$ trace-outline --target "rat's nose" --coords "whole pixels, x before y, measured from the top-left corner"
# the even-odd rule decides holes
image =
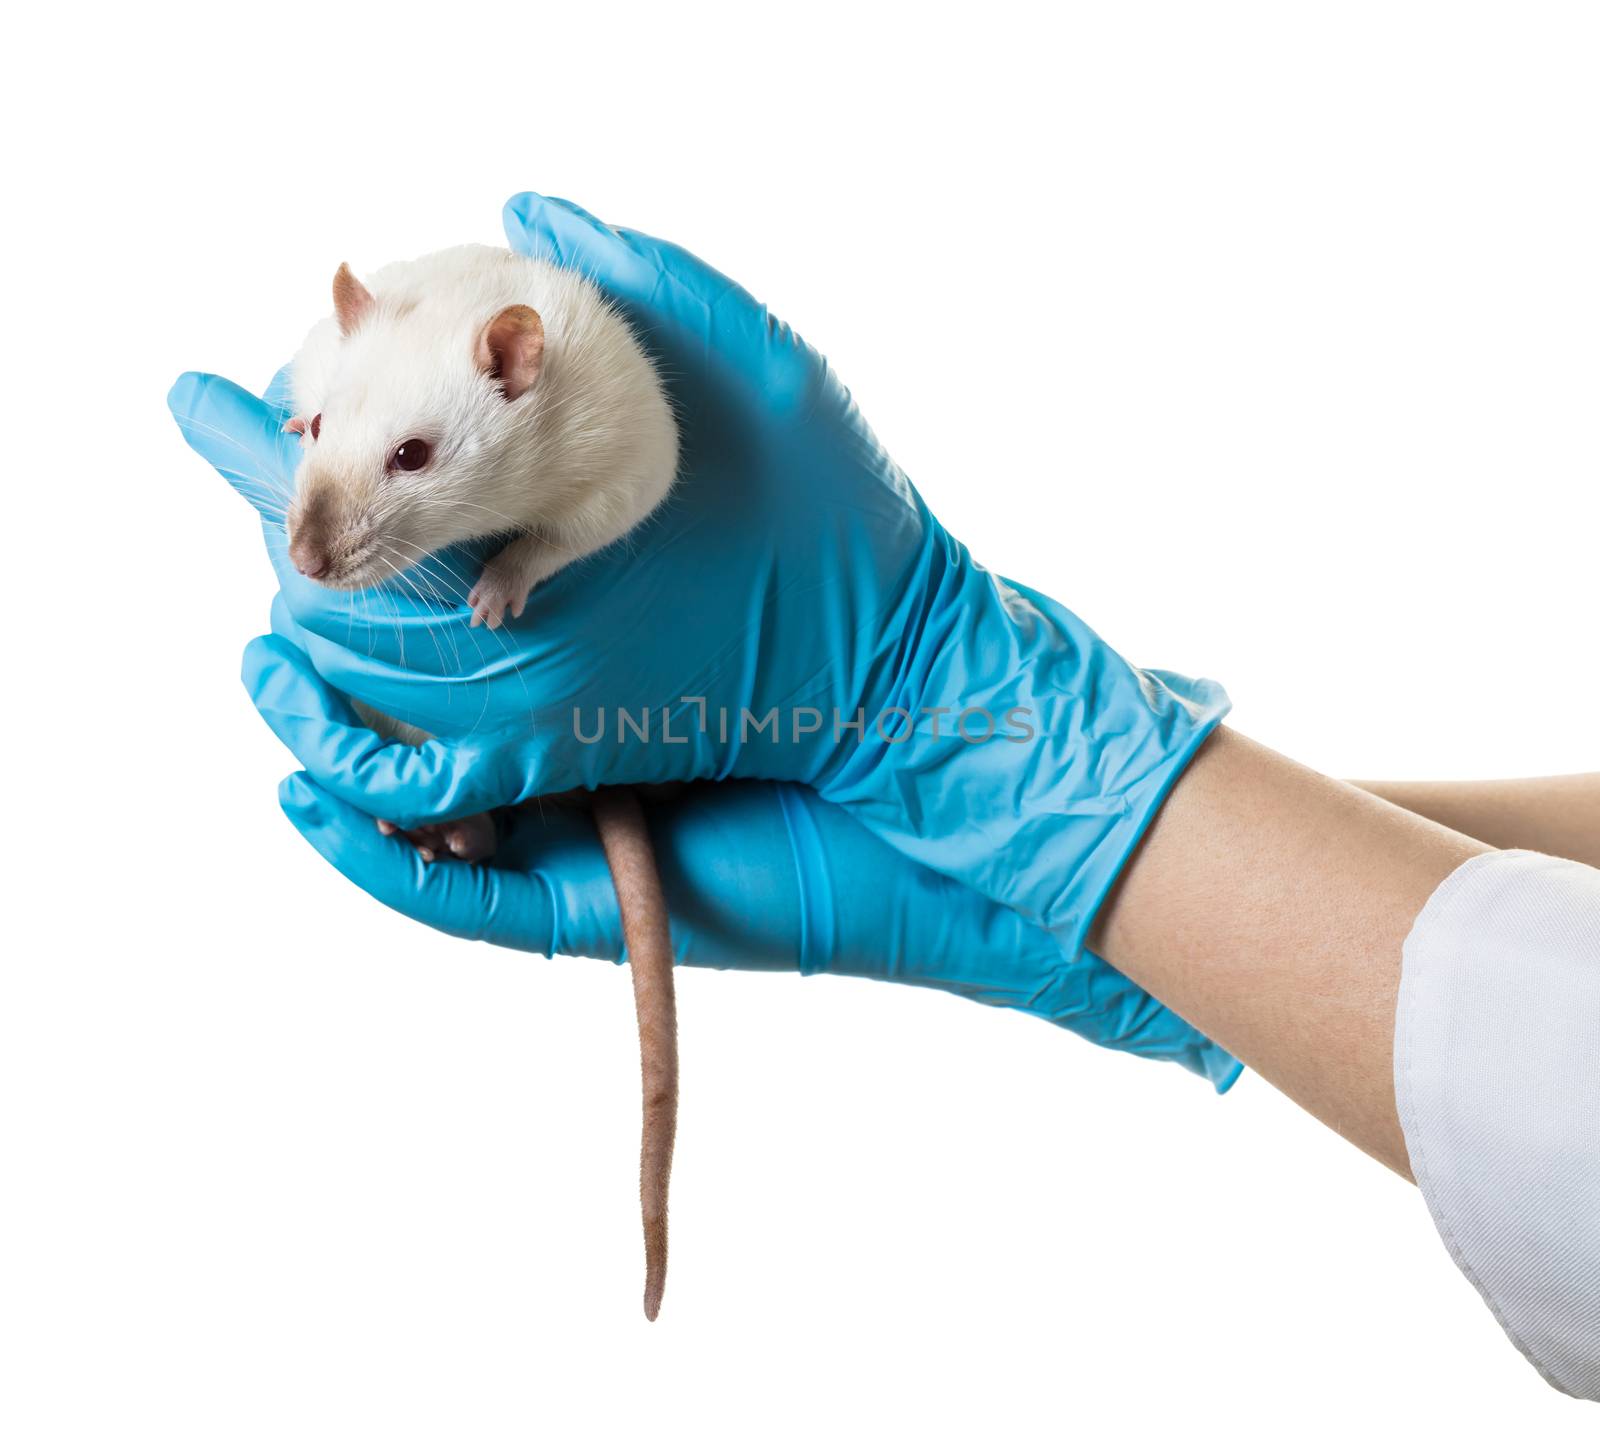
[[[309,538],[302,535],[292,541],[289,548],[290,557],[297,570],[308,578],[319,579],[328,573],[331,563],[326,551]]]

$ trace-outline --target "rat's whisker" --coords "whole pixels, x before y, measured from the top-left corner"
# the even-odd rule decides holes
[[[402,574],[396,577],[397,582],[405,586],[417,599],[429,616],[435,618],[443,624],[428,624],[424,629],[435,647],[442,672],[450,671],[457,672],[461,669],[460,651],[454,636],[451,620],[409,575]],[[439,637],[441,629],[451,648],[451,660],[448,664]]]
[[[175,415],[174,417],[185,429],[192,429],[201,434],[223,442],[241,452],[260,465],[260,457],[245,440],[191,414]],[[213,461],[213,465],[218,469],[223,469]]]
[[[479,503],[461,499],[451,498],[447,504],[441,503],[442,508],[449,510],[464,508],[474,509],[506,521],[508,530],[518,534],[536,536],[545,546],[576,559],[591,552],[561,546],[550,538],[548,534],[524,522],[519,522],[504,513]]]
[[[403,627],[399,623],[399,613],[391,596],[380,585],[364,589],[363,594],[369,595],[377,602],[381,602],[395,618],[391,623],[396,636],[399,665],[403,670],[406,666],[405,651],[405,635]]]
[[[286,529],[287,509],[241,491],[244,496],[263,519],[276,526],[281,530]]]
[[[441,625],[427,624],[426,630],[435,645],[442,670],[446,665],[445,657],[436,633],[442,628],[452,648],[455,669],[460,670],[460,654],[455,638],[451,633],[452,627],[449,623],[452,618],[431,598],[423,591],[416,578],[408,573],[410,567],[403,567],[395,572],[393,579],[415,596],[428,616],[446,624]],[[386,543],[381,543],[385,549],[398,556]]]
[[[473,585],[438,555],[425,555],[415,563],[419,570],[435,580],[447,592],[454,603],[465,606]]]
[[[217,471],[226,478],[236,491],[249,497],[251,493],[280,502],[285,510],[293,499],[292,494],[275,486],[270,480],[257,474],[231,470],[218,466]]]
[[[459,583],[461,589],[450,597],[441,596],[441,599],[453,599],[456,603],[465,604],[465,598],[470,588],[459,574],[438,556],[430,554],[411,542],[401,540],[399,544],[406,545],[415,551],[415,557],[408,562],[409,567],[428,577],[438,580],[440,584],[447,584],[432,567],[438,567],[445,571]]]

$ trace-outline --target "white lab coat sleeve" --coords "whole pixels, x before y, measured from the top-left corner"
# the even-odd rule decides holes
[[[1451,873],[1427,902],[1405,942],[1396,1020],[1395,1078],[1398,1109],[1413,1172],[1447,1249],[1521,1351],[1553,1386],[1576,1397],[1600,1401],[1600,869],[1529,852],[1503,851],[1476,856]]]

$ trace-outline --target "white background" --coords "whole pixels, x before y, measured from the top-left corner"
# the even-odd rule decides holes
[[[696,1436],[1593,1436],[1597,1413],[1546,1388],[1439,1246],[1419,1196],[1248,1076],[1225,1101],[1176,1070],[1101,1053],[1029,1018],[866,982],[694,973],[680,977],[685,1083],[668,1300],[659,1325],[642,1321],[635,1198],[636,1059],[626,972],[457,944],[391,916],[327,869],[278,814],[273,787],[289,765],[236,683],[238,650],[264,623],[272,583],[252,517],[181,442],[162,404],[170,379],[191,366],[262,384],[325,305],[330,274],[497,233],[501,201],[530,186],[689,245],[744,282],[826,351],[937,513],[988,564],[1057,594],[1136,661],[1224,679],[1239,729],[1334,774],[1447,777],[1596,768],[1595,498],[1600,459],[1600,19],[1584,4],[919,6],[513,6],[32,7],[8,20],[6,763],[8,929],[0,1027],[0,1430],[9,1438]]]

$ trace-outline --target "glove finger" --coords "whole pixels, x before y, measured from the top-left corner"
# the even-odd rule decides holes
[[[524,782],[521,755],[500,747],[501,768],[493,764],[494,752],[479,753],[436,739],[417,747],[387,740],[361,723],[349,701],[319,677],[306,654],[276,634],[254,638],[244,652],[241,677],[253,702],[271,729],[323,789],[372,817],[381,817],[407,829],[433,821],[467,816],[521,801],[538,789]]]
[[[179,377],[168,394],[169,408],[188,444],[220,473],[224,479],[268,521],[282,524],[293,492],[293,475],[298,462],[299,440],[281,430],[285,414],[234,383],[218,376],[189,372]]]
[[[407,917],[454,936],[549,955],[559,953],[560,930],[552,902],[556,891],[535,875],[449,860],[425,863],[413,845],[401,836],[382,836],[371,818],[318,786],[305,773],[295,773],[281,784],[278,799],[287,817],[320,854],[353,883],[384,904]]]
[[[307,633],[295,618],[284,593],[281,589],[274,594],[269,613],[272,633],[281,637],[298,650],[308,651]]]
[[[240,675],[252,700],[266,717],[268,709],[284,723],[294,719],[361,728],[362,722],[347,697],[329,685],[319,676],[306,653],[291,641],[277,634],[253,638],[246,646]],[[274,603],[275,621],[279,607]]]

